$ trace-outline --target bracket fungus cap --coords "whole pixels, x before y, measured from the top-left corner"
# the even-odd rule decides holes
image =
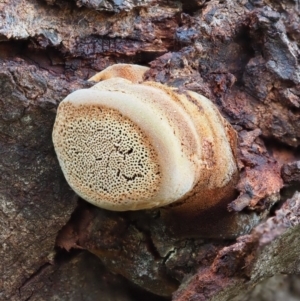
[[[53,142],[58,159],[66,179],[75,192],[88,202],[106,209],[118,211],[146,209],[159,207],[186,200],[196,195],[204,209],[215,205],[220,198],[220,194],[207,201],[208,193],[215,189],[219,191],[231,184],[237,169],[234,155],[235,139],[235,132],[220,114],[210,100],[196,93],[189,91],[185,94],[180,94],[168,87],[152,82],[137,83],[139,79],[132,80],[132,66],[127,73],[119,65],[114,65],[108,70],[109,76],[97,75],[91,79],[103,80],[89,89],[78,90],[70,94],[60,103],[53,131]],[[139,77],[142,69],[138,68]]]
[[[133,83],[138,83],[143,81],[143,77],[146,71],[150,70],[149,69],[148,67],[138,65],[130,64],[115,64],[94,75],[94,76],[89,79],[89,81],[93,81],[97,82],[106,80],[112,78],[116,78],[116,77],[128,79],[129,80]]]

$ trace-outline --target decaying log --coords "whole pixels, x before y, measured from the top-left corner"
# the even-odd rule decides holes
[[[300,13],[297,1],[270,1],[266,0],[218,1],[160,1],[154,0],[130,1],[2,0],[0,4],[0,253],[1,262],[0,300],[141,300],[141,293],[144,300],[260,300],[253,287],[258,283],[278,274],[293,275],[276,281],[296,281],[300,271],[299,247],[300,197],[299,191],[300,179],[300,79],[299,48]],[[89,77],[115,63],[132,63],[150,66],[145,79],[159,82],[176,88],[180,91],[187,89],[200,93],[212,100],[238,133],[238,162],[240,177],[235,196],[224,210],[230,215],[238,217],[240,229],[228,236],[217,237],[180,237],[168,227],[165,208],[121,213],[106,211],[88,204],[76,196],[64,179],[54,152],[51,135],[57,106],[64,97],[74,90],[90,87]]]

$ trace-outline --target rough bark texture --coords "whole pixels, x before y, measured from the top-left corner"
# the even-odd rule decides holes
[[[300,66],[299,61],[300,15],[296,1],[241,0],[215,1],[196,0],[186,1],[131,0],[127,1],[0,0],[0,257],[1,261],[0,300],[142,300],[160,300],[193,301],[202,300],[275,300],[270,289],[270,294],[264,293],[262,288],[271,287],[270,283],[282,283],[282,299],[299,300],[300,259],[299,254],[300,234],[300,176]],[[64,180],[52,146],[51,133],[57,105],[69,92],[92,85],[85,80],[111,64],[124,62],[147,65],[151,67],[145,79],[157,81],[181,89],[193,90],[211,99],[219,108],[224,117],[234,126],[239,135],[238,158],[240,176],[236,196],[231,202],[223,220],[209,213],[205,219],[220,227],[220,237],[179,237],[168,228],[167,208],[146,211],[117,213],[96,208],[77,198]],[[237,230],[229,233],[223,225],[234,220]],[[279,274],[290,274],[286,277],[266,279]]]

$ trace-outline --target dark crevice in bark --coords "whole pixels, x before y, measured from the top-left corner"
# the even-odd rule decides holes
[[[30,284],[30,282],[34,281],[36,277],[37,279],[41,273],[50,266],[51,266],[51,263],[48,263],[48,262],[44,264],[40,267],[25,280],[18,289],[20,294],[20,291],[21,293],[22,288],[29,284]],[[30,298],[26,300],[28,300],[31,298],[29,297]]]
[[[153,256],[156,260],[158,260],[162,259],[162,257],[159,253],[156,247],[154,242],[153,241],[151,236],[151,232],[150,231],[145,229],[140,226],[139,226],[137,222],[131,221],[131,223],[138,231],[142,233],[145,239],[145,242],[148,250]]]

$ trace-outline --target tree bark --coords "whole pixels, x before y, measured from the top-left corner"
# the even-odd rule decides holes
[[[263,288],[281,284],[283,297],[300,298],[298,288],[300,269],[299,249],[300,241],[300,176],[300,67],[299,63],[300,13],[297,1],[242,0],[238,1],[195,0],[189,1],[126,0],[122,1],[2,0],[0,4],[0,243],[0,300],[142,300],[275,300],[271,288],[269,296]],[[88,204],[74,193],[64,179],[53,148],[51,134],[57,106],[62,99],[74,90],[90,87],[89,77],[115,63],[142,64],[150,67],[145,79],[159,82],[181,90],[190,89],[211,99],[238,133],[238,149],[237,154],[240,177],[236,190],[236,195],[225,210],[236,225],[230,233],[221,227],[226,222],[209,215],[223,236],[178,236],[171,228],[166,213],[167,208],[119,213],[106,211]]]

